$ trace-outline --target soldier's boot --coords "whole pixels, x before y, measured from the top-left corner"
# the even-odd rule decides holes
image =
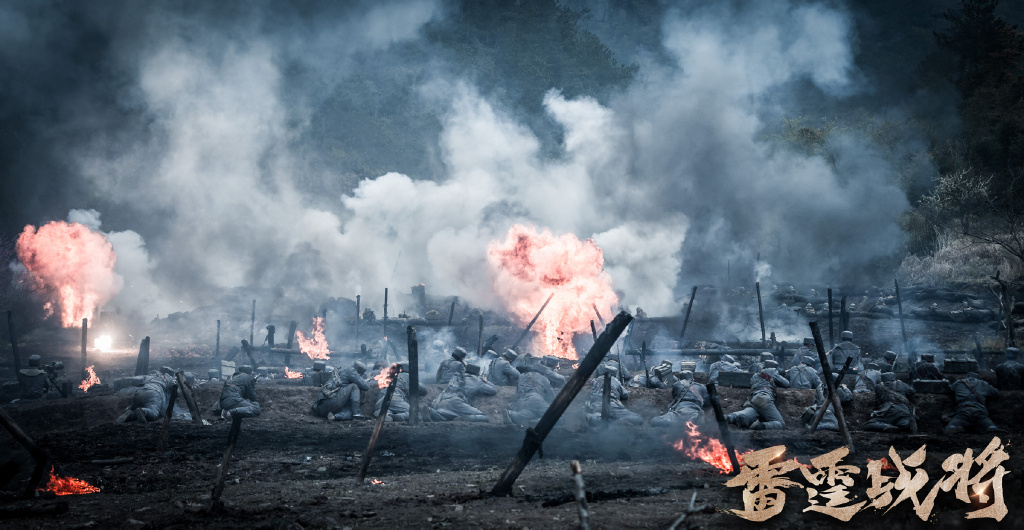
[[[759,420],[755,420],[750,426],[751,431],[752,430],[765,430],[766,426]]]
[[[360,403],[357,399],[352,399],[350,402],[351,415],[351,419],[360,420],[367,419],[367,417],[361,414]]]
[[[134,415],[137,421],[141,423],[146,423],[146,419],[145,412],[141,409],[135,409],[134,411]]]
[[[348,421],[353,419],[351,412],[346,410],[342,410],[337,413],[334,413],[333,419],[336,421]]]
[[[130,409],[128,409],[121,415],[115,420],[115,423],[120,424],[124,423],[132,414],[133,411]]]

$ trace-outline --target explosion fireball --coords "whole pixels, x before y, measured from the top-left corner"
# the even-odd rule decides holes
[[[47,316],[52,313],[55,306],[59,308],[62,326],[67,327],[79,327],[83,318],[92,319],[95,312],[119,293],[124,280],[113,271],[116,260],[114,249],[106,236],[82,224],[54,221],[37,228],[27,225],[15,244],[18,258],[28,271],[36,287],[45,293]]]
[[[577,360],[578,355],[572,343],[573,333],[589,331],[590,320],[595,317],[594,307],[609,311],[618,304],[618,298],[613,289],[610,275],[604,271],[603,252],[591,238],[581,241],[573,234],[554,235],[547,229],[539,232],[533,227],[513,224],[503,241],[494,240],[488,245],[487,258],[493,274],[495,291],[501,297],[509,311],[525,326],[551,293],[555,294],[535,325],[534,347],[544,354]]]

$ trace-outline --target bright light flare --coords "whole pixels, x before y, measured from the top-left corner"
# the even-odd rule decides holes
[[[100,378],[96,374],[94,370],[94,364],[86,368],[88,377],[82,381],[79,387],[83,391],[87,392],[91,387],[101,383]]]
[[[48,317],[59,308],[62,327],[79,327],[83,318],[92,319],[96,310],[104,305],[121,291],[123,279],[113,271],[117,259],[113,247],[105,235],[79,223],[54,221],[37,228],[31,225],[26,226],[16,242],[17,259],[28,269],[35,287],[47,298],[44,309]]]
[[[387,388],[398,374],[400,372],[398,364],[394,364],[382,371],[374,377],[378,384],[378,388],[382,389]]]
[[[325,326],[324,320],[320,317],[314,317],[312,323],[312,333],[311,337],[307,337],[300,331],[296,331],[296,338],[301,352],[313,360],[322,359],[328,359],[329,350],[327,341],[324,334]]]
[[[86,494],[99,492],[100,488],[93,486],[86,481],[71,477],[60,477],[56,475],[51,465],[50,477],[45,489],[41,489],[38,491],[48,491],[60,496],[65,495]]]
[[[384,481],[377,479],[371,479],[370,483],[374,485],[384,485],[385,483]]]
[[[104,352],[111,351],[113,343],[113,338],[108,335],[104,335],[94,339],[94,348],[99,351]]]
[[[575,360],[579,357],[572,344],[573,333],[589,331],[594,308],[610,308],[618,306],[618,298],[614,291],[610,275],[604,271],[603,252],[591,238],[581,241],[572,233],[556,236],[546,229],[539,232],[533,227],[513,224],[503,241],[495,240],[488,245],[487,258],[493,275],[495,292],[502,298],[507,309],[524,326],[532,319],[549,295],[555,294],[534,325],[534,347],[545,354]]]
[[[298,379],[303,377],[303,373],[300,371],[293,371],[286,367],[285,368],[285,372],[286,378],[291,379]]]

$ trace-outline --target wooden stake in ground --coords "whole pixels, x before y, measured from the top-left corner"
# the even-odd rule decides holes
[[[222,461],[218,466],[215,473],[211,495],[211,503],[208,509],[213,510],[221,505],[220,497],[223,491],[228,468],[239,436],[242,420],[240,416],[233,415],[227,443]]]
[[[841,331],[845,331],[849,329],[848,322],[847,307],[846,302],[847,298],[845,295],[841,298],[840,317],[840,321]]]
[[[815,414],[811,422],[807,427],[807,432],[812,434],[816,430],[825,413],[832,406],[830,389],[826,389],[824,393],[825,401],[819,408]],[[853,359],[852,357],[848,357],[838,376],[836,385],[842,384],[843,379]]]
[[[836,387],[834,383],[831,368],[826,357],[820,332],[816,320],[809,323],[815,343],[827,387],[831,395],[831,399],[839,425],[841,431],[850,449],[850,453],[856,452],[844,415],[838,395],[835,390]]]
[[[593,338],[596,342],[597,338],[597,333],[595,323],[593,319],[592,320],[591,318],[590,323]]]
[[[680,335],[680,346],[684,338],[692,308],[692,305],[694,301],[697,288],[697,286],[692,286],[691,296],[684,319],[683,326]]]
[[[410,408],[408,425],[418,425],[419,407],[418,409],[419,393],[418,345],[418,341],[415,330],[412,326],[407,326],[408,357],[409,359],[409,400]]]
[[[140,347],[137,359],[137,363],[135,372],[135,376],[146,376],[149,372],[150,337],[146,336],[140,343]]]
[[[611,376],[609,372],[604,374],[602,403],[601,418],[606,424],[611,420],[610,407],[611,381]]]
[[[829,339],[830,337],[829,348],[831,351],[835,346],[834,337],[833,314],[833,308],[832,287],[828,288],[828,292],[829,330]]]
[[[166,413],[160,436],[157,450],[162,452],[164,450],[166,437],[168,433],[170,424],[173,414],[173,410],[177,396],[178,388],[177,383],[172,383],[169,402]]]
[[[514,350],[527,334],[533,325],[539,317],[555,294],[551,293],[544,303],[520,335],[512,345],[510,349]]]
[[[377,420],[366,450],[363,457],[356,479],[359,484],[363,484],[377,442],[384,424],[400,371],[397,365],[393,365],[389,370],[391,379],[386,391]],[[414,394],[418,393],[418,389],[410,393]]]
[[[589,521],[588,523],[589,509],[586,497],[585,486],[582,476],[582,472],[580,464],[578,460],[572,460],[570,466],[572,472],[574,477],[574,488],[575,498],[577,502],[580,521],[579,528],[582,530],[589,530]]]
[[[760,289],[759,282],[756,282],[755,285],[758,302],[759,319],[760,323],[762,340],[761,341],[762,349],[766,344],[766,334],[763,313],[762,301]]]
[[[734,474],[739,472],[739,465],[731,438],[731,435],[725,415],[718,398],[716,386],[714,383],[708,383],[706,386],[720,432],[721,439],[726,448],[732,467],[732,472],[728,474]]]
[[[87,345],[88,323],[88,319],[83,317],[82,323],[81,346],[82,376],[83,379],[88,379],[87,366],[88,366],[87,357]]]
[[[449,328],[452,324],[457,299],[453,299],[452,303],[451,303],[449,315],[447,325]]]
[[[356,299],[356,304],[355,327],[354,337],[356,345],[359,344],[359,333],[361,314],[360,310],[361,302],[361,296],[357,294]],[[290,346],[290,339],[289,340],[289,348]]]
[[[220,360],[220,344],[221,324],[221,320],[217,320],[216,344],[215,347],[215,358]]]
[[[252,302],[251,325],[249,343],[252,344],[254,340],[255,317],[256,307],[256,301],[255,298]]]
[[[482,344],[483,346],[483,340],[482,338],[484,326],[484,321],[482,311],[479,315],[478,347],[477,352],[478,357],[483,355]]]
[[[504,496],[510,494],[512,486],[535,453],[542,450],[541,445],[543,441],[604,358],[614,343],[633,319],[628,313],[620,312],[605,329],[546,411],[533,429],[528,427],[522,446],[517,454],[492,489],[491,495]]]
[[[675,520],[668,530],[677,530],[681,524],[683,524],[689,515],[703,511],[706,507],[703,504],[699,507],[695,506],[695,502],[697,494],[696,490],[694,490],[688,506],[681,516]]]
[[[17,346],[17,342],[14,330],[13,317],[12,311],[8,310],[7,313],[7,319],[9,331],[9,335],[12,351],[14,361],[15,373],[18,373],[21,369],[20,358]]]
[[[903,352],[908,354],[908,339],[903,315],[900,291],[897,279],[894,279],[895,290],[897,299],[899,316],[900,320],[903,343]]]
[[[1,407],[0,410],[0,422],[23,447],[29,452],[36,462],[31,478],[24,494],[27,499],[35,496],[35,492],[46,472],[47,464],[49,460],[48,456],[15,422]]]
[[[187,383],[183,371],[178,371],[175,376],[180,390],[192,417],[193,424],[202,425],[202,421],[198,407],[195,401],[190,387]]]
[[[606,325],[605,321],[603,320],[602,316],[597,307],[596,304],[592,304],[592,306],[595,312],[599,322],[601,323],[602,327],[605,327]]]

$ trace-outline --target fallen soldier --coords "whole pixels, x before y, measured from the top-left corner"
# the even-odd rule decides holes
[[[895,379],[895,374],[891,372],[882,373],[882,382],[874,387],[877,400],[877,408],[873,411],[868,421],[863,424],[861,428],[866,431],[894,433],[905,432],[916,434],[917,430],[916,418],[911,408],[911,402],[909,397],[916,392],[913,387],[901,381]]]
[[[234,375],[224,384],[220,398],[221,418],[230,419],[235,416],[244,418],[260,416],[261,411],[255,392],[256,380],[252,373],[252,366],[242,365]]]
[[[528,372],[521,375],[518,382],[516,396],[505,412],[505,419],[508,423],[512,423],[521,426],[532,426],[540,419],[555,397],[554,391],[550,382],[544,375],[536,372]]]
[[[694,382],[692,372],[683,370],[680,374],[680,380],[674,383],[672,387],[673,402],[669,406],[666,413],[651,419],[650,423],[652,427],[660,428],[677,427],[683,427],[688,421],[698,425],[704,421],[704,410],[710,402],[706,388],[702,385]]]

